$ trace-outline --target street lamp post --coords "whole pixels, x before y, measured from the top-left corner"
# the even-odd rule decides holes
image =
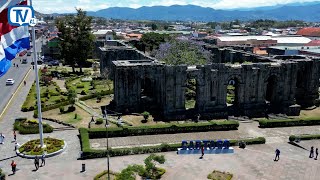
[[[107,146],[107,168],[108,180],[110,180],[109,165],[109,152],[108,137],[108,125],[109,127],[108,121],[106,108],[104,111],[104,115],[106,122],[105,126],[106,128],[106,132]]]

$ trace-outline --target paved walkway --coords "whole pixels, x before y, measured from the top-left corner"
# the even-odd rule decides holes
[[[27,85],[24,87],[22,87],[15,97],[3,118],[0,122],[0,131],[6,136],[5,140],[5,144],[0,145],[0,167],[4,169],[5,172],[10,172],[11,170],[9,166],[12,160],[16,161],[18,165],[18,173],[23,172],[21,177],[15,176],[10,177],[7,179],[39,179],[39,175],[36,173],[32,173],[31,169],[33,168],[33,161],[31,160],[21,158],[16,156],[14,149],[13,134],[13,127],[14,119],[18,117],[24,117],[33,118],[33,112],[29,112],[25,113],[20,111],[22,105],[24,101],[35,78],[34,73],[30,73],[27,79]],[[55,131],[49,134],[44,134],[44,137],[50,136],[51,137],[63,139],[67,142],[67,150],[58,156],[53,158],[47,159],[49,160],[54,159],[55,162],[63,164],[65,162],[76,162],[79,155],[80,149],[80,145],[78,137],[78,130],[67,130],[63,131]],[[17,134],[17,140],[20,145],[32,139],[40,138],[38,134],[34,135],[23,135]],[[44,123],[48,123],[55,128],[62,128],[65,126],[52,122],[48,121],[44,121]],[[49,175],[46,179],[51,179]],[[56,173],[58,172],[52,171]]]
[[[148,145],[166,143],[179,143],[183,140],[209,139],[238,139],[254,137],[266,137],[266,143],[287,143],[289,135],[298,134],[320,134],[320,126],[304,126],[294,127],[272,128],[267,128],[263,129],[258,127],[258,122],[254,122],[250,123],[240,123],[239,130],[225,131],[213,131],[209,132],[189,133],[171,134],[153,135],[139,136],[127,137],[109,138],[109,147],[126,147],[130,146],[135,147],[143,145]],[[90,139],[90,143],[92,148],[97,149],[106,149],[106,138],[100,139]]]
[[[320,175],[320,160],[316,161],[308,158],[308,151],[298,147],[285,143],[273,143],[265,145],[258,145],[248,146],[245,150],[236,148],[234,154],[214,155],[205,155],[203,159],[199,159],[199,155],[178,155],[174,152],[163,153],[166,159],[165,165],[159,165],[167,170],[163,178],[166,180],[205,180],[207,175],[214,170],[226,171],[234,174],[234,179],[247,180],[302,180],[318,180]],[[47,165],[36,172],[31,171],[34,169],[33,160],[27,160],[17,159],[18,163],[18,172],[13,176],[9,176],[9,179],[37,179],[46,180],[58,178],[62,180],[79,179],[92,179],[97,174],[105,170],[107,166],[107,162],[106,158],[82,161],[78,161],[69,157],[70,153],[67,152],[59,156],[47,159]],[[110,169],[114,171],[119,171],[131,164],[143,164],[143,160],[149,155],[131,155],[133,156],[114,157],[110,159]],[[280,161],[276,162],[273,161],[274,155],[274,151],[277,147],[281,150]],[[304,141],[299,144],[306,148],[319,143],[319,141]],[[80,173],[82,163],[86,163],[86,172]],[[10,173],[9,162],[6,161],[4,170]]]

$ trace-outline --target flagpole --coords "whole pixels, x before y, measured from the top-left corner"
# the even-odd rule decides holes
[[[42,149],[44,147],[43,140],[43,130],[42,121],[41,104],[40,86],[39,83],[39,77],[37,65],[37,58],[36,45],[35,38],[36,40],[35,28],[36,27],[32,26],[32,37],[33,51],[34,67],[35,65],[34,71],[35,69],[36,85],[37,100],[38,114],[39,130],[40,140],[40,144]],[[32,6],[32,0],[30,0],[30,6]]]

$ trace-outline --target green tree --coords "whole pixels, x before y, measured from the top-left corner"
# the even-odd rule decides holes
[[[94,36],[91,32],[92,17],[87,17],[86,12],[81,9],[77,9],[77,15],[69,15],[59,19],[57,19],[56,24],[60,32],[59,36],[62,41],[60,47],[61,52],[61,56],[64,60],[66,64],[72,65],[73,72],[75,72],[75,67],[77,64],[80,68],[80,72],[82,73],[82,68],[85,62],[92,53],[94,46],[93,41],[94,43]]]
[[[152,23],[151,26],[152,30],[157,30],[158,26],[156,24]]]
[[[68,90],[68,100],[72,105],[73,107],[75,103],[75,100],[77,96],[76,90],[72,87],[71,86]]]
[[[164,155],[158,155],[152,154],[144,160],[146,172],[146,176],[147,178],[156,179],[157,175],[158,176],[157,172],[158,168],[157,168],[155,163],[157,162],[161,164],[163,164],[165,161]]]
[[[150,33],[143,34],[143,35],[140,41],[139,47],[137,47],[139,50],[144,51],[150,51],[150,52],[154,50],[154,49],[158,49],[160,44],[161,44],[170,40],[171,39],[169,35],[167,34],[161,34],[152,32]],[[139,49],[140,48],[142,49]]]
[[[126,168],[121,171],[117,176],[116,174],[116,180],[135,180],[136,175],[149,179],[160,179],[160,178],[165,172],[165,170],[160,168],[157,168],[155,163],[163,164],[165,162],[165,158],[164,155],[158,155],[152,154],[144,160],[145,166],[139,165],[133,164],[135,165],[130,165]]]

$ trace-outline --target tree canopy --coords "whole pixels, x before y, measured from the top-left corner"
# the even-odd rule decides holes
[[[198,42],[189,40],[177,40],[175,41],[167,42],[160,45],[159,49],[155,52],[155,57],[160,60],[165,62],[166,64],[175,65],[179,65],[183,64],[188,65],[199,65],[206,64],[211,62],[211,53],[205,49],[204,48],[202,44]]]
[[[59,30],[59,36],[62,41],[60,45],[61,54],[61,58],[64,59],[65,63],[72,66],[74,72],[75,65],[78,65],[80,68],[80,72],[82,72],[82,68],[85,62],[90,55],[92,55],[94,38],[93,34],[91,32],[91,27],[92,17],[87,17],[86,12],[81,9],[77,9],[77,15],[70,15],[60,18],[56,19],[56,24]]]

